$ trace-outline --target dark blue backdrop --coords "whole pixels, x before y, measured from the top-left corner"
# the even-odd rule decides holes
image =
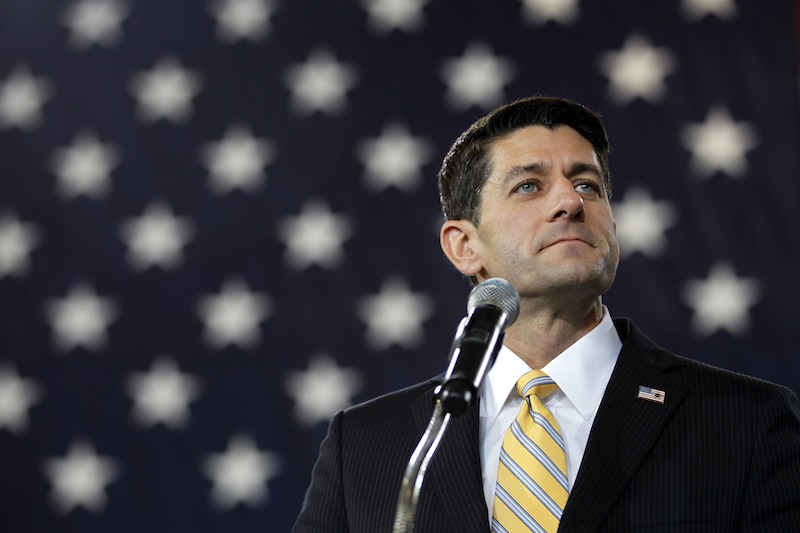
[[[451,141],[476,118],[500,102],[535,93],[572,97],[602,112],[613,142],[614,205],[623,254],[617,282],[605,301],[615,316],[630,316],[659,343],[679,353],[800,389],[800,365],[796,345],[800,291],[800,137],[796,6],[793,1],[568,1],[547,9],[550,2],[510,0],[355,1],[175,0],[170,2],[5,0],[0,5],[0,528],[4,531],[288,531],[299,508],[328,418],[337,410],[443,371],[449,343],[464,310],[468,288],[440,254],[435,173]]]

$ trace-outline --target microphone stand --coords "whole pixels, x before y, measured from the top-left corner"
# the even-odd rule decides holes
[[[434,391],[435,403],[431,418],[425,431],[410,459],[403,477],[396,510],[393,533],[413,533],[418,499],[429,463],[436,452],[452,417],[464,414],[477,398],[481,384],[489,368],[493,365],[504,339],[504,328],[516,320],[519,310],[519,294],[506,280],[494,277],[478,285],[471,291],[468,303],[468,315],[460,323],[451,350],[451,360],[442,382]]]
[[[437,398],[433,413],[426,430],[411,457],[403,478],[396,511],[393,533],[410,533],[414,531],[414,523],[418,499],[429,462],[435,453],[448,426],[452,415],[444,410],[441,400]]]
[[[487,369],[493,364],[502,343],[504,333],[499,333],[497,342],[493,344],[488,361],[483,361],[485,352],[481,353],[474,352],[465,355],[463,364],[473,368],[476,378],[475,384],[459,377],[446,381],[435,389],[436,398],[432,415],[427,427],[416,448],[412,454],[403,477],[396,510],[393,533],[413,533],[417,503],[429,462],[435,454],[453,415],[462,415],[473,402]]]

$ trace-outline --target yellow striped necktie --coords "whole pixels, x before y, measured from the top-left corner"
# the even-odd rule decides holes
[[[509,533],[528,532],[551,533],[557,531],[563,510],[569,497],[564,444],[558,423],[540,400],[559,388],[545,372],[534,370],[524,375],[517,383],[517,390],[524,400],[520,411],[504,437],[499,462],[492,523],[492,532],[497,533]]]

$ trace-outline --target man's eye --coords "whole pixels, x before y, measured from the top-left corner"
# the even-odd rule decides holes
[[[527,182],[522,184],[517,187],[517,191],[523,193],[530,193],[535,192],[536,188],[536,184],[532,182]]]
[[[580,193],[599,193],[599,188],[596,184],[588,182],[579,183],[575,186],[575,190]]]

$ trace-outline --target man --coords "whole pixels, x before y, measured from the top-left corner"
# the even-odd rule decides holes
[[[504,346],[481,387],[479,400],[466,414],[453,419],[429,467],[417,506],[416,532],[553,531],[800,531],[800,419],[796,397],[786,388],[681,358],[654,345],[629,320],[611,318],[601,299],[614,280],[619,254],[609,199],[611,191],[607,136],[597,114],[578,104],[558,98],[532,97],[503,106],[476,122],[454,143],[438,176],[445,221],[441,231],[442,250],[457,269],[476,283],[496,276],[508,280],[520,294],[520,317],[507,329]],[[432,413],[436,379],[376,399],[337,414],[329,426],[295,532],[391,532],[401,480],[408,461]],[[561,489],[566,506],[540,494],[538,500],[550,502],[547,511],[508,494],[509,431],[523,416],[536,417],[530,402],[541,402],[566,466]],[[539,399],[523,399],[515,384],[532,369],[541,370],[553,389]],[[539,482],[539,474],[530,474],[536,494]]]

